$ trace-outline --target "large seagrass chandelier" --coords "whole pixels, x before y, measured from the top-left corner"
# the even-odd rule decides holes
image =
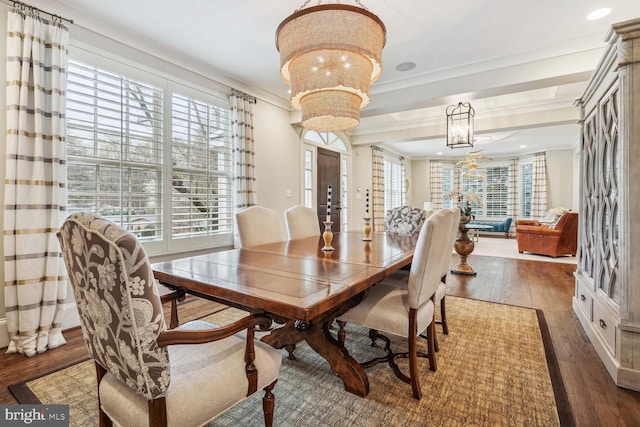
[[[281,22],[276,33],[276,47],[280,53],[282,78],[291,88],[291,105],[302,112],[302,126],[307,129],[323,132],[343,131],[358,126],[360,117],[360,110],[370,102],[370,85],[379,78],[382,70],[381,57],[386,38],[386,29],[381,20],[356,0],[357,6],[338,4],[322,4],[305,8],[310,0],[306,0],[302,7]]]

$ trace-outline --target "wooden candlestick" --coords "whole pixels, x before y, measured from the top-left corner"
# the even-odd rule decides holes
[[[371,218],[370,217],[366,217],[364,218],[365,224],[363,228],[364,234],[364,236],[362,240],[366,242],[372,241],[371,234],[372,228],[370,225]]]
[[[335,248],[331,245],[333,237],[333,234],[331,228],[333,222],[329,221],[326,221],[322,223],[326,224],[325,225],[325,230],[322,235],[325,245],[322,249],[322,251],[326,252],[330,252],[335,250]]]

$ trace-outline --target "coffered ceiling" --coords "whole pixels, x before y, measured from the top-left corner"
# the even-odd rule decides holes
[[[640,0],[540,0],[531,2],[508,0],[458,0],[454,2],[427,0],[362,0],[363,5],[382,19],[387,29],[387,42],[383,52],[383,74],[372,87],[372,101],[362,112],[361,125],[349,132],[354,145],[373,143],[411,158],[461,157],[469,150],[446,148],[444,139],[446,106],[461,101],[471,102],[476,112],[477,147],[495,157],[572,147],[578,142],[578,112],[572,103],[583,91],[603,52],[605,34],[613,23],[640,17]],[[303,1],[281,0],[183,0],[39,0],[35,6],[58,12],[82,26],[160,57],[203,71],[211,71],[222,77],[224,83],[255,95],[266,101],[289,108],[287,88],[279,76],[279,55],[275,46],[275,31],[281,21],[302,5]],[[603,7],[611,8],[610,14],[598,20],[586,20],[591,11]],[[399,72],[395,67],[408,62],[416,63],[414,69]],[[298,113],[292,112],[292,122],[297,121]]]

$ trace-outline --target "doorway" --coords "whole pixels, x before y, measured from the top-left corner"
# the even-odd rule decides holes
[[[341,193],[340,178],[341,174],[340,161],[340,153],[319,147],[317,149],[317,177],[318,189],[316,198],[318,207],[317,212],[321,230],[324,230],[323,222],[326,220],[327,204],[327,189],[330,185],[332,189],[331,206],[331,221],[333,222],[332,229],[333,232],[339,232],[341,227],[341,199],[342,201]]]

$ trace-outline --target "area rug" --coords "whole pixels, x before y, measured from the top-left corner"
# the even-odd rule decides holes
[[[480,256],[488,256],[527,260],[547,262],[577,264],[576,256],[561,256],[554,258],[549,256],[527,253],[518,253],[517,239],[507,239],[503,237],[487,237],[481,235],[478,241],[474,243],[474,249],[471,255]]]
[[[420,401],[413,399],[410,386],[397,379],[387,365],[379,365],[367,370],[372,390],[365,399],[345,392],[338,377],[332,373],[327,363],[303,343],[295,350],[296,360],[284,359],[275,393],[276,405],[274,425],[279,426],[511,426],[570,426],[574,423],[542,311],[448,296],[447,301],[450,334],[445,336],[437,326],[440,350],[437,354],[438,371],[430,372],[426,358],[419,361],[423,395]],[[97,426],[97,407],[95,393],[95,370],[90,360],[10,388],[22,403],[70,404],[71,426]],[[263,426],[261,391],[214,420],[208,426]],[[362,361],[380,353],[380,349],[369,345],[366,330],[357,326],[347,325],[347,347],[355,358]],[[227,309],[206,319],[219,324],[224,324],[244,315],[240,310]],[[393,339],[396,350],[403,348],[403,340]],[[408,373],[408,365],[400,365]],[[420,339],[424,352],[426,347]]]

